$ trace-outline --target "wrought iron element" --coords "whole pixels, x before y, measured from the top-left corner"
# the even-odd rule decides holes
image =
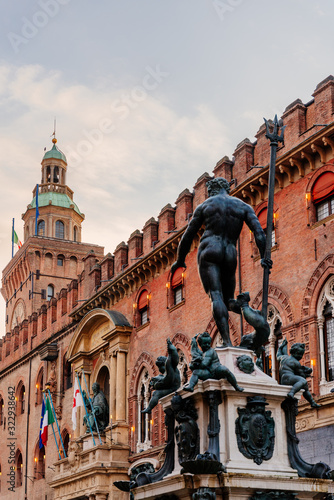
[[[281,491],[271,491],[267,492],[257,491],[253,496],[248,499],[251,500],[298,500],[296,496],[298,494],[294,493]]]
[[[184,399],[176,393],[171,400],[171,406],[178,424],[175,428],[175,434],[178,451],[178,459],[181,466],[185,462],[190,461],[195,459],[199,452],[199,443],[200,435],[198,426],[196,422],[198,417],[196,408],[195,408],[191,398]]]
[[[240,370],[247,374],[250,374],[255,370],[254,363],[251,357],[247,355],[242,355],[237,357],[237,365]]]
[[[208,453],[215,456],[218,461],[220,456],[219,439],[220,427],[220,422],[218,414],[218,406],[222,403],[221,395],[220,391],[207,391],[205,394],[209,407],[209,422],[207,431],[209,438],[209,442]]]
[[[299,441],[296,434],[296,417],[298,413],[298,402],[296,398],[287,398],[282,402],[281,406],[285,413],[286,421],[287,440],[288,448],[288,454],[291,467],[297,470],[299,477],[317,478],[326,479],[333,479],[334,475],[334,471],[331,470],[330,466],[322,462],[319,462],[315,464],[310,464],[303,460],[300,454],[298,445]]]
[[[216,495],[215,490],[212,489],[207,487],[201,487],[197,489],[197,491],[192,494],[192,500],[216,500]]]
[[[278,144],[280,141],[284,145],[284,132],[286,127],[282,125],[282,121],[278,122],[277,115],[275,115],[274,121],[270,123],[264,118],[266,129],[266,136],[270,141],[270,148],[271,146],[269,172],[268,193],[267,219],[266,234],[266,246],[264,258],[266,262],[271,261],[272,231],[273,225],[274,187],[275,189],[275,178],[276,156]],[[264,267],[263,282],[262,313],[263,317],[267,319],[268,294],[270,266]],[[270,126],[273,125],[273,129],[270,133]]]
[[[271,411],[266,411],[264,406],[268,405],[265,398],[261,396],[255,396],[253,397],[247,397],[247,403],[246,408],[237,408],[239,416],[236,420],[235,427],[238,447],[240,452],[247,458],[252,459],[259,466],[263,461],[272,458],[274,448],[275,428],[275,424],[274,420],[271,416]]]

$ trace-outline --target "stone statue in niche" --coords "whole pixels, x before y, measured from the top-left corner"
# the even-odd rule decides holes
[[[160,372],[158,376],[151,378],[150,384],[155,390],[147,407],[141,413],[150,413],[155,406],[157,405],[160,398],[176,391],[180,386],[181,382],[180,373],[178,369],[179,356],[176,348],[168,337],[167,342],[168,357],[163,356],[159,356],[156,361],[156,364]]]
[[[254,363],[251,357],[247,355],[242,355],[237,357],[237,365],[239,369],[245,373],[250,374],[255,371]]]
[[[239,416],[236,420],[236,432],[238,448],[241,453],[247,458],[252,459],[259,466],[263,461],[272,458],[274,447],[275,431],[275,423],[271,415],[271,411],[266,411],[264,406],[268,405],[265,398],[261,396],[256,396],[252,397],[247,397],[247,404],[246,408],[237,408]]]
[[[99,383],[95,382],[92,386],[93,393],[92,404],[93,409],[92,410],[89,401],[84,390],[83,393],[85,399],[85,403],[88,411],[89,411],[88,416],[85,415],[83,421],[86,426],[86,433],[90,432],[90,426],[93,431],[97,432],[95,421],[96,420],[98,427],[99,432],[102,432],[108,426],[109,422],[109,406],[105,396],[100,387]]]
[[[236,287],[235,273],[237,265],[237,254],[236,245],[242,229],[244,221],[254,234],[256,244],[261,256],[261,266],[271,268],[273,261],[264,258],[266,239],[265,234],[253,209],[242,201],[229,195],[230,188],[228,180],[221,178],[215,178],[207,182],[209,198],[197,207],[189,224],[179,244],[178,249],[177,261],[171,266],[171,275],[180,267],[186,268],[185,259],[190,250],[192,242],[203,225],[205,229],[198,248],[198,268],[203,287],[211,299],[213,316],[223,341],[223,346],[231,346],[228,321],[229,311],[241,314],[240,304],[234,299],[235,285]],[[255,344],[259,342],[252,338]],[[265,343],[267,339],[260,341]]]
[[[309,390],[306,377],[311,375],[312,371],[312,368],[301,365],[300,361],[305,353],[305,344],[301,343],[297,343],[293,344],[290,350],[290,355],[288,355],[287,340],[284,339],[277,352],[277,358],[280,364],[279,370],[280,374],[280,383],[283,385],[293,385],[287,396],[290,398],[294,398],[294,396],[298,391],[303,390],[304,397],[311,405],[311,407],[317,408],[321,406],[315,402]]]
[[[238,385],[237,381],[233,373],[225,366],[221,365],[216,351],[211,346],[211,338],[208,332],[205,332],[194,336],[191,342],[191,351],[192,359],[189,366],[193,373],[188,384],[184,385],[183,389],[192,392],[198,381],[199,380],[203,380],[213,379],[218,380],[226,378],[231,385],[238,391],[243,391],[244,389]],[[201,348],[201,351],[198,347],[198,343]]]
[[[199,453],[199,429],[196,421],[198,417],[196,409],[190,399],[183,400],[181,396],[175,393],[171,401],[171,407],[178,425],[175,428],[175,433],[178,450],[178,457],[180,465],[181,465],[185,462],[195,459]]]

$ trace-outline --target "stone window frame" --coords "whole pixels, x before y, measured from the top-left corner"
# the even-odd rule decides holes
[[[23,380],[20,380],[16,390],[16,398],[15,396],[16,402],[16,415],[19,416],[25,413],[26,407],[25,409],[26,403],[25,390],[25,386],[23,382]]]
[[[326,281],[319,295],[317,307],[317,324],[318,328],[319,350],[320,374],[320,382],[319,387],[321,395],[329,394],[334,387],[334,380],[330,381],[328,379],[326,367],[328,364],[328,355],[326,351],[326,341],[325,337],[326,333],[325,323],[326,317],[324,313],[327,303],[332,307],[332,316],[334,319],[334,275],[331,275]]]
[[[146,408],[150,400],[151,394],[151,390],[149,384],[151,379],[148,367],[144,366],[140,372],[138,377],[137,388],[137,438],[136,449],[137,453],[141,451],[146,451],[152,447],[152,425],[151,414],[145,413],[141,413],[142,409]]]
[[[16,487],[21,487],[23,484],[23,479],[22,481],[23,475],[23,456],[22,452],[20,448],[17,448],[15,456],[15,460],[16,476],[15,481],[16,483]],[[21,459],[21,460],[18,459],[22,458]]]
[[[36,395],[35,405],[39,405],[42,404],[43,400],[43,395],[44,375],[44,369],[45,368],[41,367],[36,378],[36,382],[35,387],[36,391],[35,395]]]

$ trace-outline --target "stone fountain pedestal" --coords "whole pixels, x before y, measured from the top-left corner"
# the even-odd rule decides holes
[[[214,450],[225,471],[207,474],[207,468],[198,463],[191,473],[179,464],[178,447],[174,449],[174,469],[163,478],[150,484],[142,483],[132,490],[135,500],[179,500],[222,499],[226,500],[253,499],[269,500],[273,498],[288,500],[324,499],[327,494],[334,494],[334,482],[328,479],[319,479],[300,477],[298,471],[291,466],[288,450],[288,439],[286,427],[286,416],[281,406],[291,386],[282,386],[255,366],[253,373],[245,373],[237,366],[237,358],[243,354],[255,359],[253,354],[250,350],[235,348],[216,348],[221,363],[233,372],[240,386],[244,388],[244,392],[238,392],[225,380],[215,380],[199,381],[193,393],[182,390],[178,391],[183,400],[191,400],[198,413],[197,423],[199,430],[199,454]],[[170,413],[172,394],[159,400],[165,410]],[[261,442],[272,442],[270,449],[261,451]]]

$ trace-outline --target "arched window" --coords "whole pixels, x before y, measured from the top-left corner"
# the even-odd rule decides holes
[[[49,284],[47,288],[47,300],[50,301],[54,296],[54,286],[51,284]]]
[[[36,480],[43,479],[45,476],[45,449],[43,445],[40,449],[38,442],[35,448],[34,465],[34,476]]]
[[[325,284],[319,295],[320,298],[317,307],[317,316],[319,340],[320,362],[320,373],[321,377],[320,382],[320,395],[328,394],[334,387],[334,276],[331,276]]]
[[[16,466],[16,487],[18,487],[22,486],[22,482],[23,464],[22,454],[19,449],[18,451],[17,449],[16,454],[15,464]]]
[[[69,262],[69,264],[70,272],[73,273],[77,274],[77,258],[75,256],[71,256]]]
[[[259,215],[258,213],[258,218],[262,228],[266,234],[267,222],[267,211],[268,213],[267,207],[260,211]],[[274,246],[276,242],[275,225],[275,219],[274,217],[273,223],[272,236],[271,241],[272,239],[272,246]]]
[[[66,390],[72,387],[72,367],[70,363],[68,361],[65,354],[63,358],[63,372],[64,386],[64,390]]]
[[[146,324],[149,320],[148,313],[149,298],[149,294],[147,290],[143,290],[145,291],[142,291],[138,299],[137,305],[138,315],[138,326]]]
[[[74,226],[73,233],[73,239],[76,243],[78,239],[78,230],[76,226]]]
[[[329,302],[327,302],[323,312],[324,320],[324,328],[325,352],[327,353],[326,360],[326,377],[329,382],[334,381],[334,310],[333,305]]]
[[[2,426],[4,421],[4,401],[1,395],[0,396],[0,426]]]
[[[110,376],[108,368],[104,365],[100,370],[97,377],[97,382],[99,383],[100,387],[106,398],[109,406],[110,408]]]
[[[321,220],[325,218],[334,213],[334,172],[325,172],[318,178],[312,188],[312,200],[315,206],[316,211],[316,215],[317,221]]]
[[[59,167],[57,166],[55,166],[54,169],[53,182],[55,183],[59,183]]]
[[[278,362],[276,358],[277,351],[283,340],[281,329],[282,323],[281,317],[278,310],[272,304],[268,304],[267,319],[270,329],[270,333],[268,341],[264,346],[263,356],[262,357],[263,367],[263,371],[267,374],[279,382],[279,366]]]
[[[43,395],[44,377],[44,373],[43,368],[41,368],[38,374],[36,381],[36,386],[35,384],[36,390],[36,405],[38,405],[42,403],[43,399]]]
[[[57,265],[61,267],[65,266],[64,265],[65,257],[62,255],[58,255],[57,258]]]
[[[17,389],[16,396],[16,411],[17,415],[20,415],[24,413],[25,411],[25,387],[22,382],[20,382]]]
[[[39,220],[37,224],[37,235],[40,236],[45,236],[45,221],[43,220]]]
[[[150,391],[149,383],[150,379],[147,369],[144,369],[141,373],[139,379],[137,392],[138,410],[137,409],[138,421],[137,452],[146,450],[151,447],[151,425],[152,427],[151,415],[146,413],[141,413],[148,405],[151,396]]]
[[[183,298],[183,291],[184,277],[183,268],[178,268],[174,274],[171,281],[171,286],[173,302],[172,305],[176,305],[182,302]]]
[[[67,457],[68,455],[68,451],[70,439],[70,435],[67,430],[68,429],[64,429],[62,432],[62,439],[66,455]],[[61,452],[62,457],[63,455],[63,451],[61,443],[59,443],[59,449]]]
[[[62,221],[58,220],[57,220],[55,224],[55,237],[60,239],[64,239],[64,224]]]
[[[51,274],[50,271],[52,271],[53,263],[53,255],[49,252],[45,254],[44,264],[45,270],[46,271],[48,271],[50,275]]]
[[[51,182],[51,168],[52,167],[48,166],[46,168],[46,181],[47,183]]]
[[[181,379],[181,387],[187,383],[188,381],[188,366],[186,360],[186,358],[182,350],[181,349],[177,349],[177,350],[179,357],[179,361],[178,368],[180,373]]]

